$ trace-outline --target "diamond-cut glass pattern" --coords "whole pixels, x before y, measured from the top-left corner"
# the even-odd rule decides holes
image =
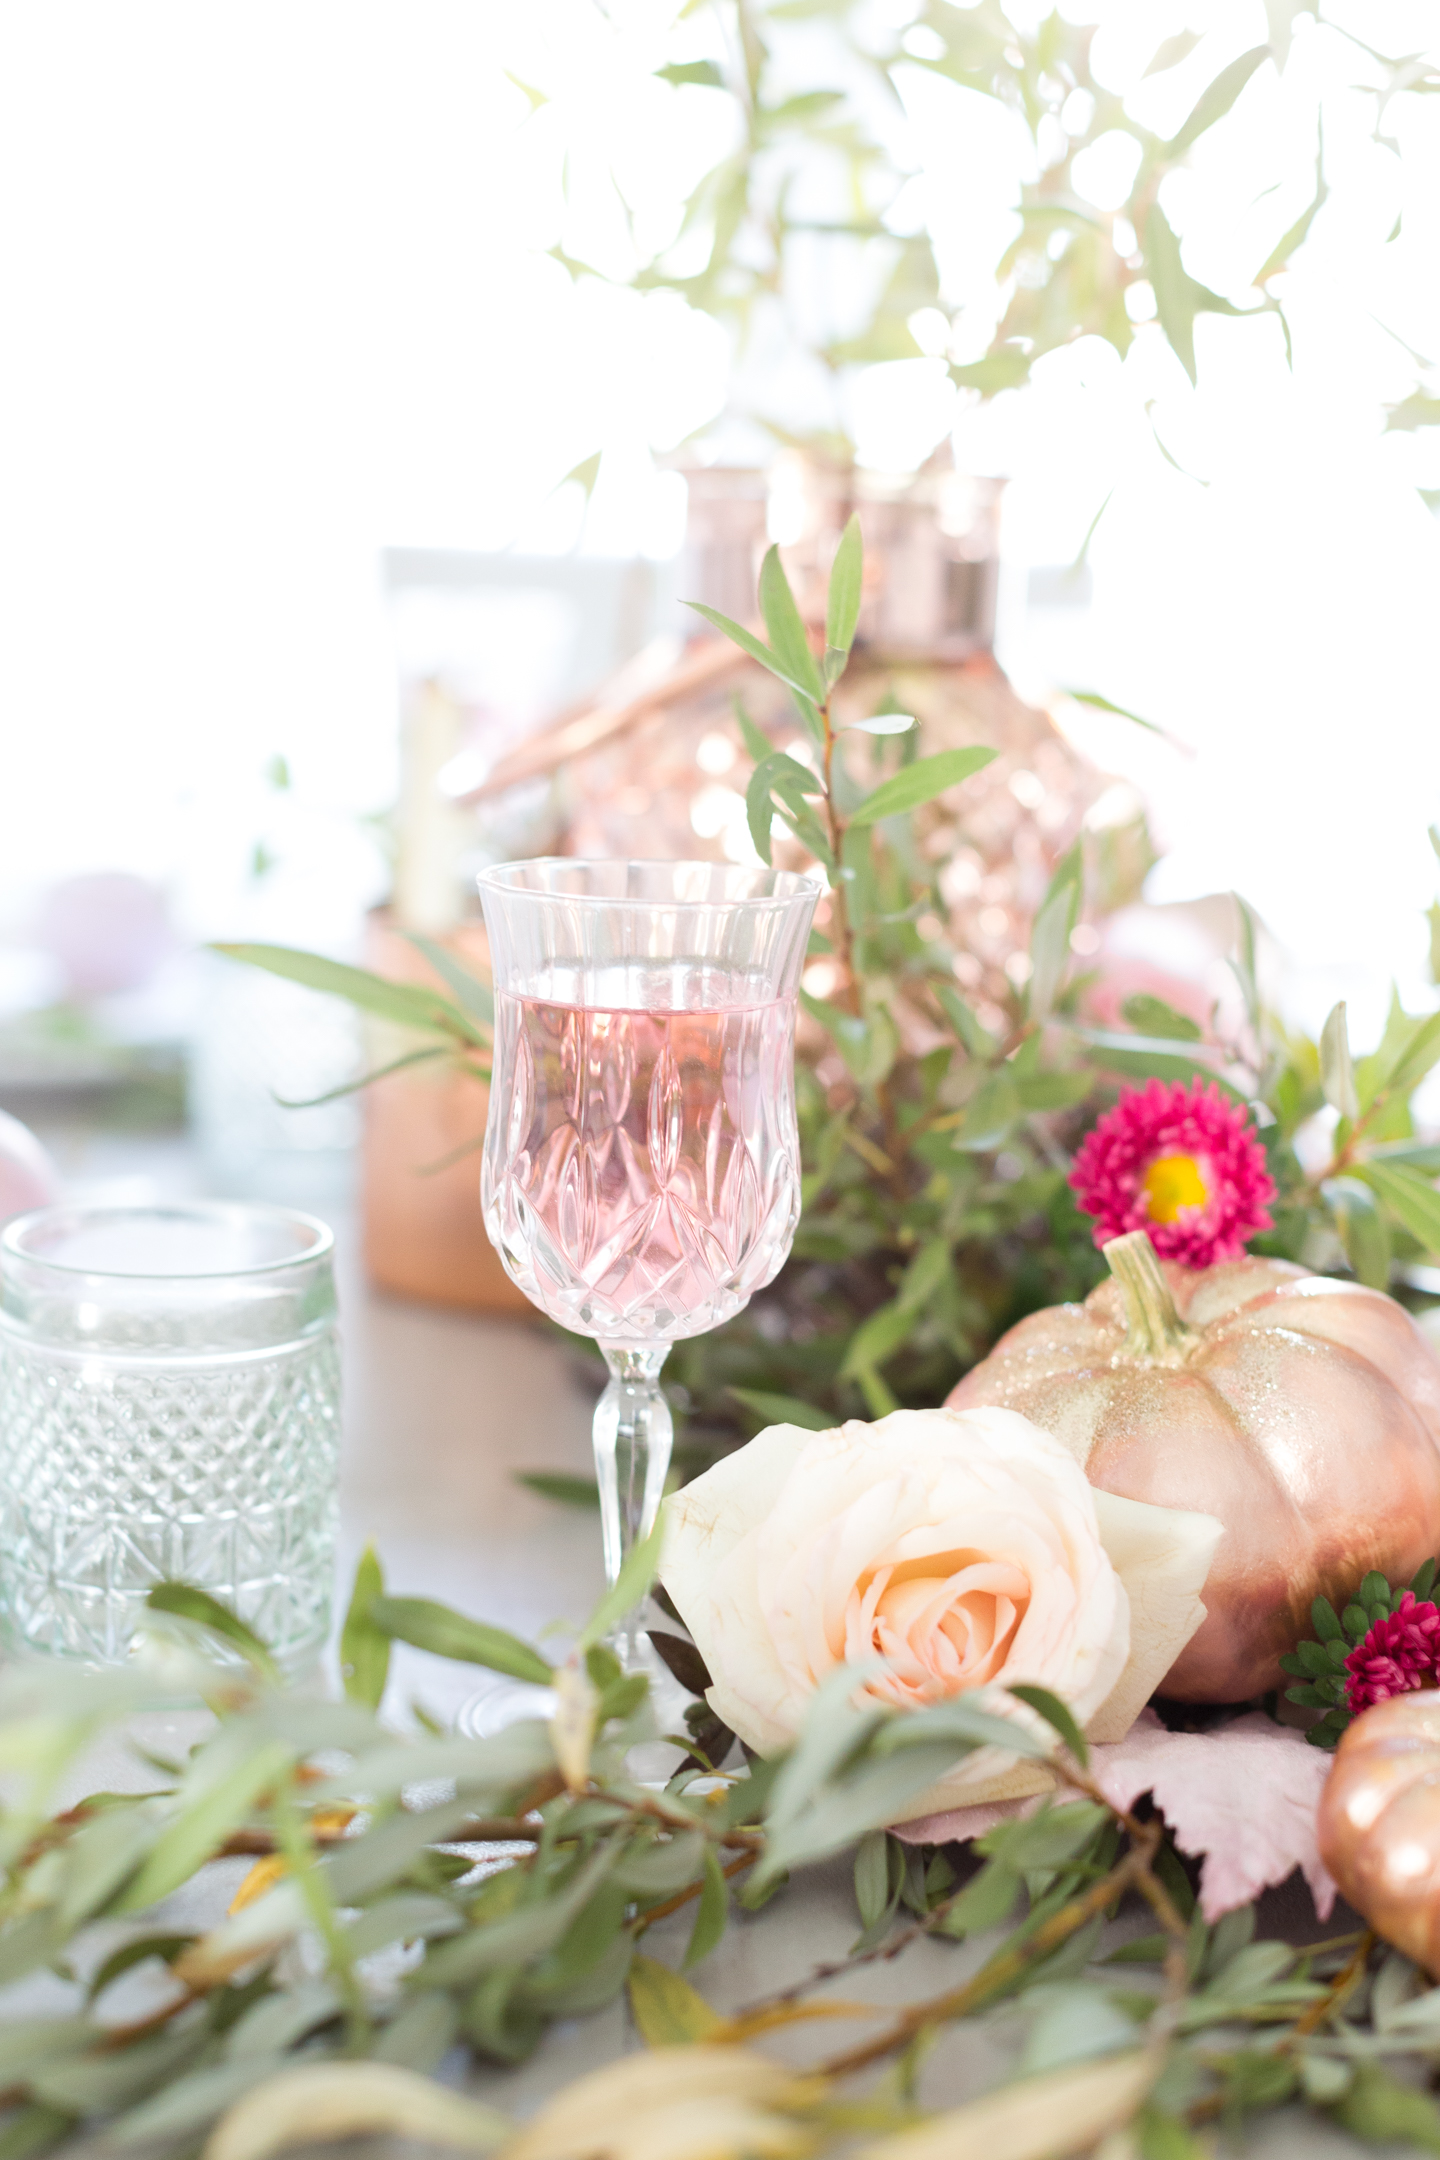
[[[339,1418],[339,1359],[333,1334],[241,1356],[152,1360],[85,1356],[47,1348],[7,1330],[0,1337],[0,1609],[13,1639],[40,1652],[106,1663],[126,1656],[149,1586],[169,1576],[196,1582],[234,1607],[292,1668],[307,1663],[328,1632],[332,1583]]]
[[[793,1097],[793,1008],[786,1002],[686,1010],[679,997],[654,1009],[578,1007],[498,994],[493,1095],[506,1109],[488,1127],[483,1189],[487,1228],[508,1269],[534,1303],[567,1326],[600,1339],[640,1345],[699,1334],[727,1320],[775,1275],[789,1250],[799,1211],[798,1151]]]

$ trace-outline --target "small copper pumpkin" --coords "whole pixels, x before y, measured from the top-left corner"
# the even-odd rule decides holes
[[[1310,1605],[1317,1594],[1347,1591],[1371,1569],[1403,1581],[1440,1546],[1440,1360],[1404,1309],[1383,1293],[1274,1260],[1247,1258],[1197,1271],[1159,1260],[1145,1232],[1135,1230],[1104,1247],[1113,1275],[1084,1301],[1033,1313],[1012,1328],[948,1398],[955,1408],[994,1403],[1023,1413],[1068,1445],[1094,1485],[1121,1496],[1216,1515],[1225,1527],[1203,1594],[1208,1616],[1168,1674],[1163,1692],[1185,1702],[1239,1702],[1283,1682],[1277,1659],[1310,1630]]]
[[[1318,1807],[1317,1836],[1320,1854],[1344,1896],[1383,1937],[1440,1979],[1440,1692],[1429,1690],[1398,1696],[1367,1709],[1345,1730]]]

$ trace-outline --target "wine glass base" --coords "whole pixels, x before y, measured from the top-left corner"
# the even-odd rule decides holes
[[[490,1738],[517,1722],[537,1719],[547,1721],[554,1715],[556,1700],[554,1690],[495,1674],[462,1704],[455,1718],[455,1731],[465,1738]]]
[[[522,1720],[549,1720],[555,1713],[556,1697],[552,1688],[493,1674],[458,1708],[453,1727],[465,1738],[489,1738]],[[641,1631],[632,1643],[627,1669],[643,1672],[650,1681],[650,1698],[658,1733],[684,1734],[684,1713],[693,1698],[680,1686]],[[683,1752],[660,1738],[641,1742],[630,1753],[631,1772],[639,1782],[662,1786],[684,1760]]]

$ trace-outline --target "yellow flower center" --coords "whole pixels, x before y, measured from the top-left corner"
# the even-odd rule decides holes
[[[1161,1155],[1149,1164],[1141,1182],[1151,1220],[1167,1224],[1175,1222],[1182,1209],[1203,1207],[1210,1196],[1197,1161],[1188,1154]]]

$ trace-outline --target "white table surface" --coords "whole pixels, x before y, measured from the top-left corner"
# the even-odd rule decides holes
[[[589,1471],[589,1398],[565,1349],[536,1325],[425,1307],[374,1293],[359,1268],[350,1210],[331,1203],[340,1267],[345,1373],[340,1575],[342,1593],[365,1542],[376,1542],[392,1592],[437,1598],[533,1639],[554,1623],[582,1621],[603,1587],[597,1516],[541,1499],[514,1481],[517,1470]],[[859,1931],[847,1862],[817,1867],[795,1880],[762,1914],[733,1918],[721,1945],[690,1977],[717,2009],[727,2013],[843,1954]],[[204,1176],[183,1141],[125,1139],[68,1125],[46,1133],[78,1195],[135,1199],[202,1192]],[[467,2079],[470,2091],[521,2117],[557,2086],[640,2044],[621,2001],[598,2015],[553,2026],[529,2062],[518,2068],[479,2067]],[[940,2108],[979,2095],[1002,2075],[1020,2036],[1013,2013],[945,2030],[927,2061],[919,2089],[923,2104]],[[851,1999],[900,2004],[953,1985],[982,1963],[993,1944],[983,1939],[961,1945],[922,1940],[893,1963],[872,1965],[834,1989]],[[1265,2160],[1328,2160],[1331,2155],[1384,2153],[1296,2110],[1263,2117],[1241,2149]],[[394,1662],[393,1685],[400,1701],[417,1695],[439,1717],[452,1716],[475,1683],[465,1669],[402,1648]],[[1322,1928],[1299,1876],[1261,1902],[1260,1931],[1296,1941],[1321,1939],[1354,1924],[1343,1908]],[[858,2029],[838,2022],[767,2037],[766,2050],[799,2061],[832,2052]],[[646,1936],[645,1951],[678,1966],[691,1922],[684,1911]],[[1117,1923],[1117,1936],[1149,1932],[1150,1922],[1135,1915]]]

